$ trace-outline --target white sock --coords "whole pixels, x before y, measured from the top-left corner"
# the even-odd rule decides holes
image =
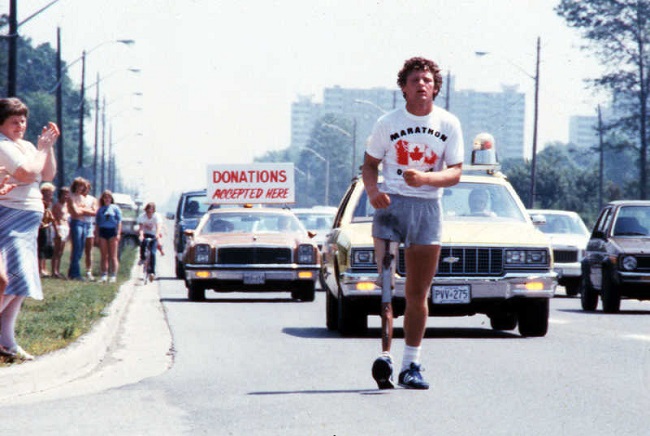
[[[405,345],[402,364],[401,372],[410,368],[411,363],[419,364],[420,362],[421,346],[417,346],[417,347]]]

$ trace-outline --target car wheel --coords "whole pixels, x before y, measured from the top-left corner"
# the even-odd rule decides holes
[[[189,284],[188,287],[188,299],[191,301],[204,301],[205,299],[205,289],[201,288],[198,286],[193,284]]]
[[[517,325],[517,315],[514,313],[502,312],[489,316],[492,329],[501,331],[510,330],[514,330]]]
[[[351,336],[365,333],[367,329],[367,315],[359,311],[349,299],[339,292],[339,295],[337,299],[338,325],[339,332],[344,336]]]
[[[580,283],[581,279],[582,278],[579,277],[575,278],[567,279],[564,286],[565,286],[565,291],[567,296],[574,296],[578,295],[580,288]]]
[[[596,310],[598,302],[598,294],[592,286],[587,274],[584,272],[581,281],[580,291],[581,297],[581,306],[584,311],[592,312]]]
[[[297,289],[291,293],[293,299],[306,302],[313,302],[315,298],[315,284],[312,282],[308,282],[304,283],[300,283]]]
[[[184,269],[182,262],[176,260],[175,267],[175,274],[177,279],[184,279],[185,274]]]
[[[518,315],[519,331],[522,336],[527,337],[540,337],[545,336],[548,330],[549,306],[549,299],[543,298],[545,299],[526,299],[521,301],[518,309]]]
[[[612,279],[610,271],[607,269],[603,269],[602,282],[602,304],[603,312],[608,313],[618,313],[620,309],[621,296],[618,288]]]
[[[328,330],[338,330],[338,315],[337,300],[332,294],[329,290],[326,290],[326,325]]]

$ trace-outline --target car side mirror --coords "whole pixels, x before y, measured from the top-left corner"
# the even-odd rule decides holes
[[[317,234],[318,233],[308,230],[308,232],[307,232],[310,238],[314,238]]]

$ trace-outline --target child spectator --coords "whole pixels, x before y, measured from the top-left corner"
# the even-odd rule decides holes
[[[41,191],[44,208],[44,212],[38,232],[37,240],[39,269],[41,277],[50,277],[47,268],[47,260],[53,258],[54,246],[54,217],[51,209],[55,188],[53,184],[46,182],[41,185]]]
[[[52,260],[52,269],[53,277],[58,278],[65,279],[65,277],[60,271],[61,260],[66,244],[69,239],[70,231],[69,221],[70,215],[68,211],[67,203],[70,193],[69,187],[61,187],[58,192],[57,201],[52,207],[52,214],[54,218],[54,228],[55,232],[54,241],[54,250]]]

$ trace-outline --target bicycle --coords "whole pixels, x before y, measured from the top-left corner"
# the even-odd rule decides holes
[[[150,271],[151,256],[152,256],[151,252],[155,238],[149,237],[145,237],[142,242],[145,248],[144,251],[144,260],[142,264],[142,277],[141,275],[143,285],[146,285],[149,281],[153,282],[155,276],[153,271]]]

